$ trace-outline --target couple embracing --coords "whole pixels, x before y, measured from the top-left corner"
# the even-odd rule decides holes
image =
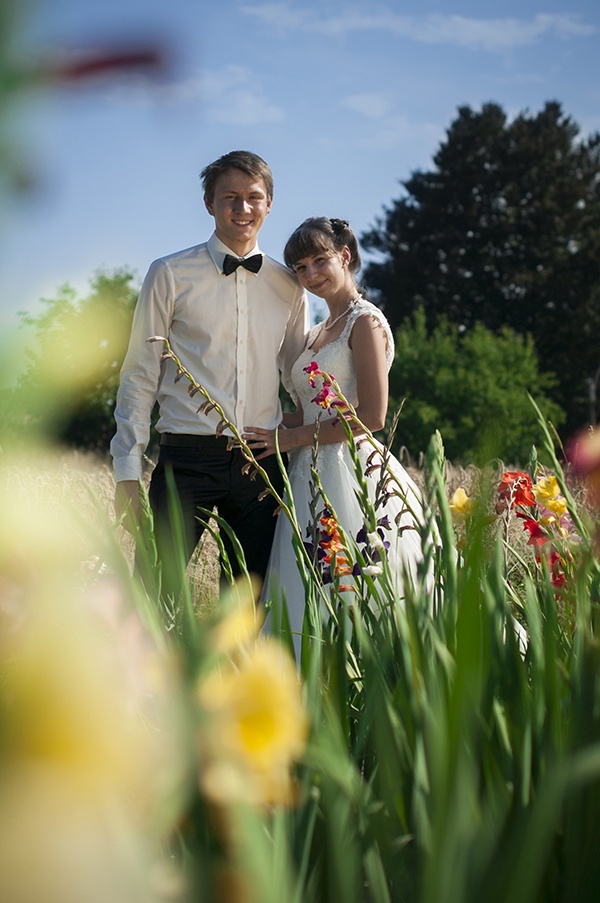
[[[332,374],[363,425],[373,433],[384,426],[388,402],[388,372],[394,357],[393,336],[383,313],[360,294],[355,278],[361,264],[356,237],[346,221],[321,217],[309,218],[294,231],[284,247],[285,266],[259,251],[258,235],[273,202],[273,176],[266,162],[253,153],[234,150],[205,167],[201,174],[206,208],[216,224],[209,241],[154,261],[146,275],[135,311],[129,348],[123,365],[115,413],[117,430],[111,444],[115,475],[117,513],[137,514],[142,461],[149,439],[152,411],[158,401],[160,450],[149,488],[164,593],[178,593],[181,577],[179,532],[172,522],[171,487],[175,485],[182,517],[186,561],[191,557],[203,531],[199,509],[216,510],[231,527],[244,552],[247,569],[265,580],[263,596],[284,589],[295,636],[301,635],[305,594],[293,551],[291,525],[285,516],[273,517],[276,503],[259,479],[251,480],[240,448],[230,448],[227,432],[217,436],[218,414],[198,415],[198,404],[175,379],[175,363],[161,359],[161,346],[146,342],[153,335],[168,337],[172,350],[235,425],[281,495],[283,482],[275,452],[275,432],[280,452],[288,458],[288,472],[298,521],[304,535],[311,522],[311,470],[315,425],[319,413],[317,468],[324,491],[346,535],[357,536],[364,519],[356,497],[357,479],[338,409],[323,410],[312,402],[316,392],[310,370]],[[417,488],[399,462],[389,456],[386,461],[402,494],[392,494],[377,514],[390,523],[388,556],[402,598],[402,583],[422,558],[419,534],[413,527],[422,509]],[[309,329],[307,291],[324,300],[330,312],[324,321]],[[366,463],[374,448],[356,444],[371,495],[382,475]],[[282,413],[279,397],[280,378],[295,404],[295,411]],[[235,572],[240,568],[227,535],[222,542]]]

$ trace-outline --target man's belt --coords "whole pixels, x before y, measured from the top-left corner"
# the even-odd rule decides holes
[[[225,436],[189,434],[161,433],[160,445],[165,446],[187,448],[209,448],[226,450],[228,443],[232,440],[232,436]]]

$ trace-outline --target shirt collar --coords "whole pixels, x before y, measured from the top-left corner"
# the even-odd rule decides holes
[[[229,254],[235,257],[239,256],[229,248],[217,237],[214,231],[207,243],[207,248],[213,262],[218,271],[222,273],[223,267],[224,255]],[[261,252],[257,243],[254,248],[244,256],[248,257]]]

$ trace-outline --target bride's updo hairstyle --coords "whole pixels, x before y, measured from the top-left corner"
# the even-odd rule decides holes
[[[361,260],[359,252],[357,239],[347,221],[341,219],[321,217],[312,217],[305,220],[301,225],[297,227],[288,240],[284,249],[284,260],[287,267],[293,271],[297,262],[307,257],[313,257],[323,253],[340,252],[346,245],[350,251],[351,257],[348,268],[351,273],[355,273],[361,268]]]

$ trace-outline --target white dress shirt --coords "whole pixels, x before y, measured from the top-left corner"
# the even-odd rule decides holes
[[[148,445],[152,410],[158,400],[160,416],[156,426],[159,432],[214,435],[220,417],[215,413],[196,413],[203,399],[199,393],[190,399],[187,379],[175,383],[176,368],[171,359],[161,363],[162,343],[147,343],[148,338],[156,335],[168,337],[174,354],[223,409],[227,417],[240,431],[249,425],[275,429],[282,416],[278,394],[280,371],[285,387],[290,390],[290,368],[303,349],[309,324],[306,294],[286,267],[265,255],[258,274],[240,267],[228,277],[221,272],[225,253],[233,253],[213,234],[208,242],[153,261],[145,278],[135,310],[129,347],[123,364],[115,411],[117,431],[110,444],[116,481],[138,479],[142,473],[142,458]],[[247,256],[260,252],[257,245]]]

